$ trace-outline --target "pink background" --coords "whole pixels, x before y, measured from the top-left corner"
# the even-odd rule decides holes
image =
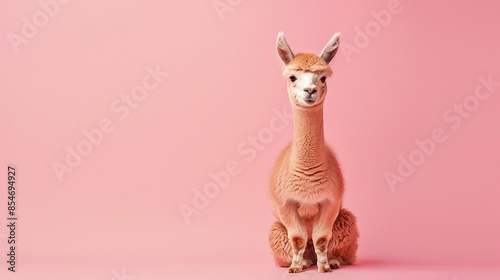
[[[500,85],[475,107],[456,130],[442,115],[472,97],[481,77],[500,81],[499,3],[495,1],[400,1],[398,12],[363,45],[356,41],[358,31],[375,22],[371,11],[387,10],[389,0],[365,1],[218,1],[232,8],[219,16],[211,1],[73,1],[59,5],[59,11],[15,52],[8,38],[9,31],[20,35],[24,17],[31,19],[41,8],[37,1],[8,1],[0,3],[0,60],[0,171],[12,163],[18,168],[18,245],[19,274],[37,272],[40,264],[103,265],[107,274],[94,275],[93,279],[110,279],[110,270],[139,263],[159,262],[161,267],[195,272],[199,265],[256,264],[253,269],[275,270],[267,244],[268,229],[273,219],[267,204],[268,179],[275,157],[292,136],[292,124],[284,124],[282,131],[275,131],[252,159],[237,147],[251,147],[248,138],[269,132],[270,120],[276,117],[274,110],[290,112],[281,65],[274,47],[278,31],[284,31],[293,51],[319,51],[335,32],[342,32],[341,45],[357,47],[359,52],[350,55],[342,48],[331,64],[335,75],[329,80],[329,94],[325,103],[325,128],[327,141],[334,147],[342,163],[347,189],[344,205],[357,214],[360,231],[359,266],[382,264],[500,264],[500,176]],[[74,147],[85,139],[81,130],[97,129],[101,120],[110,118],[114,128],[60,183],[51,166],[52,161],[64,163],[67,146]],[[417,139],[429,138],[436,127],[443,130],[447,138],[403,181],[390,188],[384,173],[397,171],[400,155],[408,159]],[[180,204],[192,205],[195,189],[202,190],[211,180],[210,171],[219,172],[231,161],[237,162],[242,173],[230,177],[230,183],[186,223],[178,208]],[[149,66],[169,73],[123,121],[111,108],[112,103],[142,83]],[[0,274],[7,274],[5,261],[6,171],[0,172]],[[440,280],[454,274],[442,274]]]

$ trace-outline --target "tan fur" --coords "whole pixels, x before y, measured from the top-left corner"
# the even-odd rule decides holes
[[[328,76],[332,75],[331,74],[331,69],[325,61],[320,58],[316,55],[311,53],[298,53],[295,57],[291,62],[287,64],[286,70],[306,71],[315,72],[328,71]]]
[[[310,72],[315,74],[305,78],[313,77],[311,81],[293,81],[288,78],[288,90],[293,113],[294,134],[292,142],[284,148],[277,160],[272,172],[269,191],[272,212],[278,220],[272,225],[269,240],[275,263],[279,266],[288,266],[290,272],[298,272],[316,262],[319,272],[328,272],[345,264],[353,264],[356,259],[358,233],[355,216],[349,211],[341,207],[344,190],[344,179],[335,154],[325,143],[323,128],[323,102],[327,91],[326,83],[320,82],[321,76],[330,76],[332,72],[323,56],[329,61],[335,53],[338,46],[338,37],[331,40],[325,48],[328,52],[320,57],[313,54],[293,54],[284,37],[281,33],[277,43],[279,55],[286,64],[284,75],[288,77]],[[303,96],[309,96],[313,88],[318,96],[314,101],[306,102],[302,100]],[[309,85],[307,89],[299,87],[304,84]]]

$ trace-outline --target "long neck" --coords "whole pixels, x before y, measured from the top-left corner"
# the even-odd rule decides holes
[[[305,108],[297,107],[293,108],[293,127],[292,160],[292,165],[297,168],[304,169],[309,169],[317,167],[325,163],[326,153],[323,125],[323,106],[321,104],[317,106],[309,108]]]

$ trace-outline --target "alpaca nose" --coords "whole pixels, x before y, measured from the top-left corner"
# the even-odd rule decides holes
[[[306,87],[305,86],[304,91],[310,94],[311,95],[315,93],[316,93],[317,89],[316,91],[316,86],[312,86],[310,87]]]

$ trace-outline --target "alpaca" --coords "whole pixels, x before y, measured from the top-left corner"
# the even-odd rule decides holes
[[[294,55],[283,34],[279,33],[277,40],[278,53],[285,66],[283,73],[287,80],[287,89],[293,113],[293,141],[283,149],[274,166],[271,177],[269,192],[272,211],[277,220],[271,227],[269,240],[275,263],[279,266],[289,267],[289,273],[298,273],[316,263],[319,272],[329,272],[345,264],[353,264],[356,259],[358,233],[356,223],[356,217],[346,209],[342,208],[342,200],[344,189],[344,180],[335,154],[325,143],[323,127],[323,104],[327,91],[326,78],[332,75],[332,71],[328,64],[337,53],[340,33],[335,34],[325,47],[319,56],[308,53],[301,53]]]

